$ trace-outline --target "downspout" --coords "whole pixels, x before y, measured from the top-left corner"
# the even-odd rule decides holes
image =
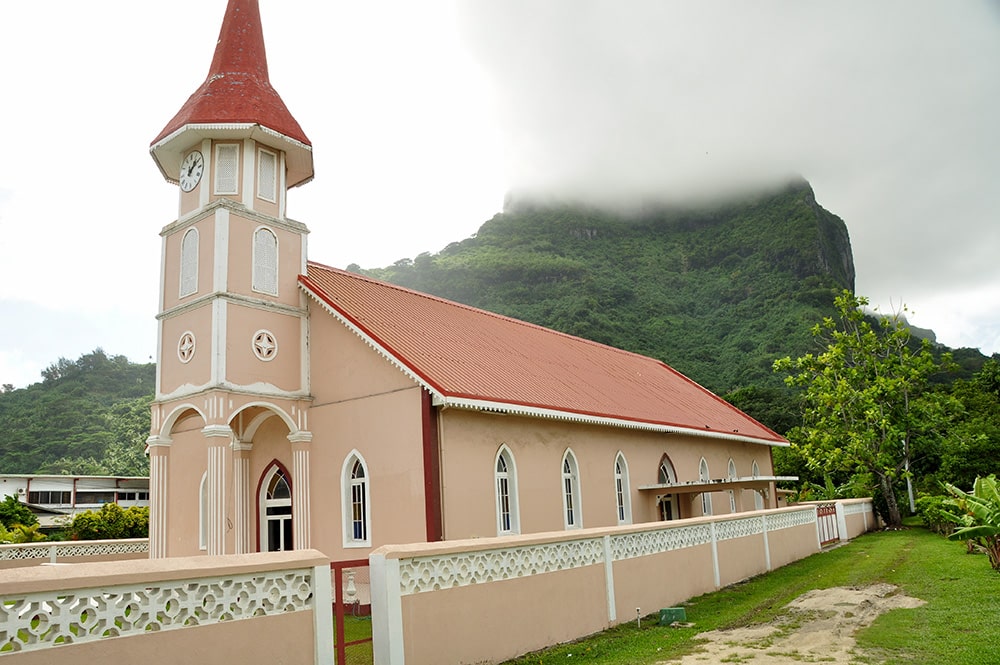
[[[425,390],[421,390],[422,443],[423,451],[423,456],[426,538],[427,542],[436,542],[442,540],[442,512],[440,466],[440,456],[438,434],[437,409],[433,404],[431,394]]]

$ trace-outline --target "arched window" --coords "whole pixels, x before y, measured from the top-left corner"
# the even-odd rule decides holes
[[[260,504],[261,544],[262,551],[285,551],[293,549],[292,509],[292,495],[289,480],[284,471],[279,465],[273,464],[265,475],[261,488]]]
[[[512,454],[505,444],[498,451],[495,462],[495,489],[497,528],[498,535],[513,534],[520,533],[519,524],[519,510],[517,492],[517,482],[516,469]]]
[[[731,457],[728,463],[728,476],[729,480],[735,480],[737,477],[736,465]],[[737,512],[736,501],[734,488],[728,491],[730,507],[730,512],[733,513]]]
[[[199,238],[198,229],[192,228],[186,231],[182,239],[181,244],[179,297],[184,297],[196,293],[198,289],[198,270]]]
[[[254,291],[272,295],[278,295],[278,259],[277,238],[273,231],[265,227],[260,227],[254,232],[253,241],[253,264],[252,287]]]
[[[754,500],[755,510],[762,510],[764,507],[764,502],[762,494],[760,490],[754,489]],[[760,475],[759,465],[755,459],[752,464],[752,476],[757,479]]]
[[[203,550],[207,550],[208,518],[208,500],[207,471],[203,476],[200,484],[199,497],[199,549]]]
[[[712,508],[711,493],[704,489],[701,494],[702,511],[703,515],[712,515]],[[710,479],[709,468],[706,460],[702,457],[699,467],[699,480],[702,482],[708,482]]]
[[[582,513],[580,503],[580,488],[578,467],[576,458],[571,450],[566,450],[562,460],[562,485],[564,516],[564,527],[568,529],[573,528],[580,528],[582,524]]]
[[[369,475],[365,461],[358,452],[354,450],[345,461],[342,473],[343,501],[343,531],[345,547],[370,547],[371,543],[370,530],[370,494]]]
[[[660,463],[658,471],[658,484],[672,484],[676,483],[676,474],[672,465],[668,457],[664,455]]]
[[[629,479],[627,464],[622,453],[620,451],[615,460],[614,469],[617,516],[617,520],[619,525],[629,524],[632,522]]]

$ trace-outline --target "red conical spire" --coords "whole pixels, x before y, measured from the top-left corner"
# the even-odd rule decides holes
[[[187,125],[256,124],[308,146],[312,145],[269,81],[268,70],[259,9],[257,0],[230,0],[226,11],[209,74],[204,82],[191,96],[180,110],[152,142],[153,147]]]

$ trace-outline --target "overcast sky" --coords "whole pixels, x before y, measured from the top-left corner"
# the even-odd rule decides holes
[[[821,205],[844,219],[852,237],[859,292],[887,311],[906,303],[913,324],[933,329],[948,346],[1000,350],[1000,1],[716,2],[537,0],[330,2],[260,0],[272,82],[314,144],[316,180],[290,193],[289,215],[310,227],[310,258],[335,266],[381,266],[464,239],[500,209],[507,190],[536,191],[606,203],[716,196],[799,174],[809,180]],[[60,356],[72,359],[97,347],[144,362],[155,355],[160,229],[176,217],[176,188],[163,181],[147,151],[149,143],[206,76],[226,1],[179,0],[169,3],[55,0],[6,4],[0,16],[0,54],[4,81],[0,118],[7,158],[0,160],[0,382],[26,386]]]

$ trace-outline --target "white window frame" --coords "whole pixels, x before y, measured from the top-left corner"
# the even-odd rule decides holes
[[[252,234],[252,291],[274,296],[278,295],[279,245],[277,233],[270,227],[262,225],[257,227]],[[258,237],[266,233],[273,239],[273,266],[266,263],[267,256],[262,256],[263,252],[259,250]],[[269,273],[272,281],[268,282]]]
[[[199,549],[203,551],[207,550],[208,530],[208,501],[207,470],[201,479],[199,493]]]
[[[215,195],[239,195],[240,167],[240,145],[236,143],[220,143],[215,145],[214,179],[213,191]],[[231,167],[233,171],[232,176],[227,172]]]
[[[179,299],[197,293],[199,277],[198,272],[199,264],[200,239],[198,229],[193,227],[184,232],[181,240],[179,282]]]
[[[520,534],[519,508],[516,465],[512,451],[506,445],[502,445],[498,450],[494,460],[494,481],[496,516],[497,536]],[[501,462],[504,467],[501,471]]]
[[[736,480],[738,476],[737,475],[736,466],[734,461],[731,457],[728,462],[728,476],[729,480]],[[731,514],[737,512],[735,493],[735,489],[731,489],[728,491]]]
[[[620,450],[616,456],[614,464],[615,491],[616,501],[616,518],[619,525],[632,524],[631,501],[629,475],[627,462],[622,452]]]
[[[350,454],[346,457],[342,469],[341,477],[342,497],[342,525],[343,547],[348,548],[371,548],[371,477],[368,466],[362,455],[356,450],[352,450]],[[363,502],[362,509],[362,538],[355,537],[354,500],[357,495],[356,490],[360,490]],[[356,463],[360,465],[364,477],[359,479],[353,477],[353,471]]]
[[[258,514],[260,551],[265,552],[269,551],[268,546],[268,522],[272,520],[267,513],[267,507],[282,507],[287,506],[292,509],[286,516],[281,515],[276,519],[283,524],[286,520],[292,522],[291,534],[294,534],[294,509],[292,505],[293,490],[292,485],[292,480],[288,472],[276,463],[272,463],[264,474],[258,499]],[[267,499],[267,493],[273,478],[280,473],[289,487],[289,499]],[[289,549],[279,551],[289,551],[295,547],[294,539]],[[284,531],[282,527],[282,540],[284,540]]]
[[[677,482],[677,475],[672,463],[668,456],[665,453],[661,458],[660,463],[657,469],[657,482],[660,484],[673,484]],[[671,519],[680,519],[680,514],[679,503],[676,493],[659,497],[659,502],[669,504]],[[662,515],[663,507],[658,505],[659,516],[662,520]]]
[[[704,490],[701,492],[702,514],[705,515],[713,515],[712,507],[711,492]],[[703,456],[699,463],[699,480],[702,482],[708,482],[710,479],[710,474],[708,464],[705,458]]]
[[[277,202],[279,158],[275,152],[261,148],[258,151],[257,168],[257,197],[265,201],[273,203]],[[265,166],[268,162],[271,168],[270,177],[266,179]]]
[[[761,491],[757,489],[754,489],[754,500],[755,510],[764,510],[764,499]],[[751,473],[754,478],[758,478],[760,475],[759,465],[755,459],[752,464],[752,469]]]
[[[582,510],[582,501],[579,474],[579,467],[576,456],[571,449],[567,449],[564,454],[560,465],[561,477],[561,487],[564,529],[577,529],[582,528],[583,521]]]

